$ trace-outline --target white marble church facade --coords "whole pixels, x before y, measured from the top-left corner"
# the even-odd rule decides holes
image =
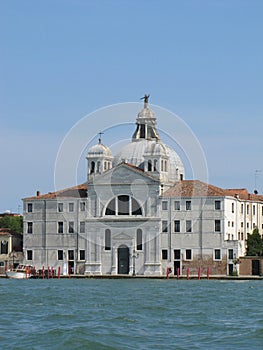
[[[24,198],[24,262],[33,265],[38,269],[50,267],[68,273],[92,275],[165,275],[168,267],[172,269],[172,273],[186,274],[190,270],[193,275],[201,268],[204,272],[208,267],[211,274],[220,275],[232,274],[238,268],[237,259],[245,254],[245,240],[256,226],[263,234],[263,196],[248,193],[245,189],[223,189],[195,180],[185,180],[184,167],[177,153],[162,142],[157,130],[155,115],[148,105],[148,97],[145,96],[144,107],[137,117],[136,128],[131,143],[122,148],[117,155],[113,156],[111,150],[100,141],[93,147],[87,153],[88,171],[87,182],[81,185],[51,193]]]

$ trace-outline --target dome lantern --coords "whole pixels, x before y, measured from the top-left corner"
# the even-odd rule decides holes
[[[160,140],[160,137],[156,128],[156,120],[154,112],[148,107],[148,103],[149,97],[151,95],[146,95],[141,99],[144,99],[144,107],[139,113],[136,120],[136,124],[137,126],[132,138],[132,142],[134,142],[142,140]]]

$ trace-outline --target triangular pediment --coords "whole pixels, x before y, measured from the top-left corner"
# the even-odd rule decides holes
[[[146,184],[157,184],[159,180],[157,180],[145,173],[140,169],[132,165],[125,163],[121,163],[113,168],[101,174],[98,174],[89,181],[88,184],[101,185],[109,184],[110,185],[120,185],[133,184],[140,181]]]
[[[125,241],[130,240],[134,237],[132,237],[126,233],[125,232],[121,232],[121,233],[114,235],[112,235],[112,239],[115,240],[127,240]]]

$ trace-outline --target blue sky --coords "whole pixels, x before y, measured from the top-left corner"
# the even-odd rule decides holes
[[[81,118],[97,109],[111,104],[127,102],[138,102],[145,92],[151,94],[151,103],[168,109],[180,116],[188,125],[200,141],[207,159],[210,183],[225,188],[244,188],[253,191],[255,184],[255,170],[262,170],[257,177],[257,189],[263,193],[263,141],[262,137],[263,121],[263,40],[263,2],[255,0],[214,0],[164,1],[158,0],[130,1],[47,0],[43,1],[14,0],[0,2],[0,107],[1,183],[0,212],[7,210],[17,211],[23,197],[32,196],[39,189],[42,193],[54,190],[54,165],[59,146],[65,135]]]

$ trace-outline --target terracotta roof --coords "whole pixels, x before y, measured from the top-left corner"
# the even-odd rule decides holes
[[[225,191],[226,195],[233,196],[237,196],[241,199],[245,200],[262,201],[263,201],[263,195],[254,194],[254,193],[252,194],[247,191],[247,189],[226,189]]]
[[[246,189],[223,189],[206,183],[198,180],[182,180],[174,185],[174,186],[166,191],[163,195],[165,197],[171,197],[175,196],[182,197],[193,197],[204,196],[208,197],[219,196],[231,196],[235,197],[238,195],[239,198],[244,200],[263,201],[263,195],[250,194]]]
[[[168,197],[177,196],[184,197],[205,196],[223,196],[224,194],[224,190],[218,187],[210,185],[204,182],[197,180],[183,180],[178,182],[174,185],[174,186],[166,191],[163,195],[164,197]]]
[[[18,233],[16,233],[9,228],[0,228],[0,235],[15,235]]]
[[[65,189],[54,192],[49,192],[49,193],[37,196],[29,197],[23,199],[26,200],[33,200],[38,199],[36,200],[45,199],[52,199],[65,197],[78,198],[86,198],[87,196],[87,184],[85,183],[80,185],[79,185]]]

